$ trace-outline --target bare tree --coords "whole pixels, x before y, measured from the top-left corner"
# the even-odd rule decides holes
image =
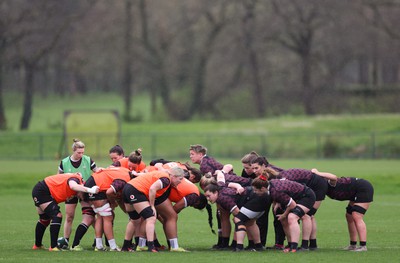
[[[122,85],[123,93],[123,97],[125,106],[123,115],[126,120],[130,120],[131,118],[130,116],[132,100],[132,94],[131,90],[132,82],[132,57],[133,59],[132,50],[132,43],[133,45],[132,36],[133,23],[132,4],[132,0],[125,0],[125,16],[126,20],[125,21],[124,50],[125,54],[124,69],[123,81]]]
[[[256,21],[255,20],[255,11],[257,3],[257,0],[248,0],[242,2],[245,10],[244,16],[242,20],[243,41],[247,52],[252,75],[252,79],[254,87],[254,98],[256,109],[256,117],[263,117],[265,113],[265,107],[264,94],[263,90],[264,90],[262,81],[261,76],[260,68],[256,50],[254,46],[255,45],[254,34],[255,34],[254,30]]]
[[[14,64],[25,69],[24,80],[24,97],[22,117],[20,123],[20,129],[24,130],[28,129],[32,114],[32,110],[34,90],[34,80],[35,72],[38,68],[42,60],[55,46],[57,42],[71,23],[73,16],[66,16],[64,2],[51,2],[43,0],[39,1],[24,1],[16,4],[21,4],[24,8],[18,9],[21,19],[16,28],[17,33],[21,36],[18,42],[15,43],[13,52],[14,56]],[[30,10],[26,14],[24,10]]]
[[[314,88],[312,81],[313,57],[313,49],[316,33],[323,28],[326,22],[321,16],[321,12],[320,8],[322,4],[318,1],[282,1],[272,0],[273,9],[275,13],[280,19],[282,28],[276,39],[282,46],[293,52],[299,57],[301,64],[301,74],[300,81],[301,85],[303,106],[306,114],[309,115],[315,114],[315,110],[313,106],[315,97]]]
[[[9,83],[16,83],[17,75],[23,77],[24,110],[20,128],[27,129],[32,112],[33,96],[38,90],[46,85],[46,92],[54,91],[56,95],[90,92],[115,92],[122,95],[124,116],[131,120],[131,112],[139,103],[133,103],[135,95],[150,94],[152,118],[159,112],[164,119],[188,120],[194,117],[207,118],[261,117],[274,114],[297,113],[313,114],[340,108],[342,101],[331,95],[340,94],[340,90],[353,85],[359,88],[390,83],[393,87],[398,83],[400,66],[398,42],[400,35],[397,25],[400,9],[398,0],[364,0],[348,1],[326,0],[200,0],[146,0],[105,1],[85,0],[55,1],[42,0],[0,0],[0,70],[9,74],[0,76],[0,129],[6,129],[3,99],[3,91],[7,91]],[[267,103],[283,101],[289,106],[284,108],[278,103]],[[332,108],[326,107],[328,99],[331,103]],[[44,73],[49,73],[47,82]]]
[[[387,35],[393,41],[398,44],[400,40],[400,31],[398,27],[400,7],[400,2],[395,0],[380,1],[372,0],[367,1],[363,0],[361,7],[366,7],[362,10],[361,8],[362,16],[372,28],[376,29],[372,38],[373,48],[373,64],[372,76],[374,86],[378,86],[380,75],[380,64],[382,64],[382,82],[392,84],[397,83],[399,79],[399,75],[398,73],[400,66],[397,53],[393,48],[387,47],[385,48],[380,46],[384,45],[381,40],[383,38],[383,34]],[[384,58],[387,53],[391,54],[385,58]],[[381,60],[386,60],[383,64]]]
[[[7,128],[7,122],[5,114],[5,109],[3,103],[4,98],[3,97],[3,68],[2,57],[1,53],[0,56],[0,130],[6,130]],[[1,51],[1,47],[0,49]]]
[[[149,29],[149,17],[147,8],[147,4],[145,0],[140,0],[139,7],[139,14],[141,25],[141,36],[140,41],[146,52],[146,56],[137,56],[151,69],[152,73],[156,80],[156,85],[152,86],[150,93],[152,97],[152,102],[155,106],[156,100],[156,95],[159,94],[163,103],[164,107],[168,110],[171,106],[170,101],[170,89],[168,81],[168,78],[165,66],[165,61],[169,48],[170,40],[161,37],[161,38],[157,44],[150,36]],[[159,24],[160,28],[162,28],[162,24]]]
[[[8,41],[6,35],[5,36],[6,27],[4,19],[5,15],[5,2],[1,0],[0,5],[0,130],[6,130],[7,126],[7,122],[5,114],[5,110],[3,102],[3,85],[4,57],[5,50],[8,44],[7,43]]]
[[[5,114],[5,110],[3,100],[3,75],[7,64],[10,64],[10,56],[8,56],[6,51],[21,39],[26,32],[21,30],[16,31],[16,27],[23,21],[24,17],[28,14],[29,10],[28,8],[23,9],[19,12],[15,13],[13,6],[11,2],[6,0],[1,0],[0,3],[0,130],[7,130],[7,122]]]
[[[400,3],[398,0],[387,0],[383,1],[377,0],[362,0],[363,5],[367,7],[369,12],[364,12],[364,17],[374,26],[384,30],[392,39],[400,40],[400,31],[398,25],[399,21]]]
[[[197,113],[204,113],[204,101],[205,83],[207,79],[207,73],[206,69],[208,62],[212,56],[214,51],[214,46],[220,33],[226,25],[228,17],[227,12],[229,5],[229,3],[225,1],[222,1],[212,9],[213,5],[208,5],[204,11],[204,17],[206,22],[209,27],[208,31],[205,36],[204,41],[200,47],[198,51],[198,56],[196,65],[194,70],[193,89],[192,101],[189,107],[187,119]]]

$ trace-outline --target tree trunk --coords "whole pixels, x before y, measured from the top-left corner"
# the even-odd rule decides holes
[[[34,91],[34,72],[35,66],[31,64],[25,63],[25,73],[24,94],[23,113],[20,125],[20,130],[27,130],[29,127],[30,122],[32,114],[33,97]]]
[[[368,76],[369,78],[368,65],[368,60],[366,56],[360,56],[358,60],[358,82],[363,85],[367,85],[369,81]]]
[[[203,56],[201,56],[199,64],[196,71],[193,96],[191,105],[190,106],[187,118],[189,118],[193,116],[196,112],[202,113],[204,96],[204,88],[205,90],[204,84],[205,74],[206,76],[205,70],[206,64],[208,60],[208,56],[207,52],[203,52]]]
[[[257,57],[256,51],[254,49],[252,33],[253,33],[255,16],[254,11],[256,2],[255,4],[254,0],[249,2],[244,2],[246,14],[243,21],[244,45],[248,54],[248,55],[254,88],[253,97],[254,95],[254,100],[256,104],[256,111],[257,117],[263,117],[265,113],[265,103],[264,98],[263,89],[260,76],[259,63]]]
[[[55,55],[57,56],[57,59],[54,66],[55,68],[55,85],[54,90],[55,94],[59,95],[60,97],[64,97],[66,94],[67,93],[66,88],[67,90],[66,83],[66,76],[65,71],[61,63],[62,60],[59,55]]]
[[[224,26],[224,21],[219,22],[215,22],[215,18],[211,18],[211,14],[208,16],[209,20],[212,27],[209,34],[207,36],[206,41],[202,49],[199,53],[199,61],[198,65],[195,69],[194,88],[193,97],[189,109],[187,119],[191,118],[195,114],[204,112],[204,102],[205,82],[207,75],[206,69],[208,61],[212,57],[213,53],[213,48],[217,37],[221,31]]]
[[[125,55],[124,74],[122,86],[123,93],[124,107],[124,113],[123,115],[125,120],[130,120],[131,118],[130,114],[131,110],[132,94],[131,90],[132,80],[132,37],[131,33],[132,29],[132,4],[131,0],[125,0],[125,13],[126,17],[125,24],[125,33],[124,42]]]
[[[305,111],[306,115],[314,115],[315,113],[314,100],[314,94],[311,82],[311,59],[309,53],[304,53],[306,54],[301,54],[302,66],[302,82],[303,100],[303,104]]]
[[[169,109],[170,105],[170,92],[169,87],[168,80],[165,74],[164,68],[164,64],[161,52],[158,51],[151,42],[149,38],[147,7],[145,0],[141,0],[139,3],[139,10],[141,26],[141,39],[143,43],[145,49],[148,53],[150,62],[149,65],[151,65],[150,70],[157,80],[155,84],[151,84],[149,90],[152,105],[151,106],[152,111],[156,112],[156,101],[157,101],[156,97],[160,95],[164,108],[169,112],[167,113],[171,116]]]
[[[0,130],[6,130],[7,128],[7,123],[5,115],[5,111],[3,101],[3,70],[1,69],[3,69],[1,57],[0,55]]]

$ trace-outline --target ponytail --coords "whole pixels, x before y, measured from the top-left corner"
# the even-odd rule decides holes
[[[210,204],[208,202],[206,206],[206,207],[208,214],[208,222],[211,229],[211,232],[215,235],[216,233],[214,229],[213,228],[213,223],[212,208]]]

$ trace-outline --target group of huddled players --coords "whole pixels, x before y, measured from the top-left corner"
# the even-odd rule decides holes
[[[95,162],[88,156],[84,154],[85,144],[75,138],[72,146],[73,154],[61,160],[57,174],[47,177],[34,186],[32,195],[39,217],[35,230],[35,243],[32,250],[46,249],[42,242],[46,228],[50,225],[50,243],[49,251],[59,251],[66,250],[79,251],[83,250],[80,242],[90,226],[94,226],[95,234],[94,251],[141,251],[158,252],[164,250],[175,252],[189,252],[179,245],[177,235],[177,222],[179,212],[187,206],[202,210],[206,207],[209,217],[209,223],[212,230],[212,213],[210,203],[216,204],[218,225],[218,242],[211,248],[216,250],[249,251],[262,251],[266,249],[266,240],[268,229],[268,215],[271,211],[274,216],[275,244],[267,248],[281,250],[286,253],[317,250],[316,212],[326,196],[339,201],[349,201],[345,211],[351,243],[343,249],[351,251],[366,251],[367,231],[363,217],[373,199],[373,187],[367,180],[350,177],[338,177],[331,173],[297,168],[285,169],[274,166],[264,157],[252,152],[245,155],[241,160],[243,167],[241,175],[236,175],[231,164],[224,165],[207,155],[207,148],[199,144],[190,146],[189,153],[192,164],[200,165],[198,169],[188,164],[162,159],[152,160],[147,166],[142,159],[141,148],[125,156],[122,146],[116,145],[108,151],[113,164],[106,168],[97,167]],[[119,206],[129,217],[123,243],[121,249],[115,242],[113,229],[114,209]],[[72,245],[70,239],[75,210],[79,202],[82,208],[82,221],[76,229]],[[155,232],[156,221],[162,222],[168,247],[161,245]],[[62,214],[58,204],[65,201],[65,210],[64,235],[59,238],[62,220]],[[231,214],[233,218],[234,230],[231,243]],[[248,245],[244,248],[244,241],[247,235]],[[103,245],[103,234],[106,240]]]

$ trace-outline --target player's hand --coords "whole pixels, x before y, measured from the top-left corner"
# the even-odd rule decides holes
[[[237,189],[237,193],[240,194],[241,194],[246,190],[242,187],[241,187]]]
[[[90,188],[87,188],[87,192],[93,194],[97,194],[99,191],[99,187],[98,186],[94,186]]]
[[[286,217],[284,214],[278,214],[280,215],[276,215],[277,219],[280,221],[284,220]]]

